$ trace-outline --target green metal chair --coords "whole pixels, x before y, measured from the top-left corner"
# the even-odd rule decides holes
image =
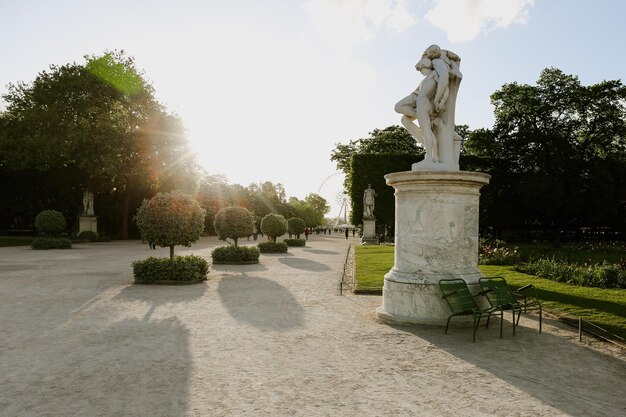
[[[438,282],[442,293],[442,298],[446,300],[452,312],[448,318],[444,333],[447,334],[451,318],[457,316],[473,316],[473,343],[476,339],[476,331],[480,323],[481,317],[486,316],[488,321],[491,315],[500,315],[500,338],[502,338],[502,330],[503,312],[501,306],[495,306],[485,309],[481,309],[478,305],[475,299],[471,293],[465,281],[461,279],[442,279]]]
[[[539,299],[536,295],[535,287],[531,283],[517,289],[514,293],[517,298],[518,298],[518,302],[521,306],[524,313],[528,313],[528,310],[534,311],[538,311],[539,315],[539,333],[543,332],[542,331],[542,307],[541,303]],[[519,321],[519,315],[518,317],[518,323]]]
[[[515,316],[518,311],[518,317],[517,321],[519,321],[519,317],[522,308],[513,292],[511,291],[503,277],[491,277],[489,278],[479,278],[479,284],[482,291],[477,294],[484,295],[488,300],[491,306],[498,306],[504,310],[511,310],[512,314],[513,334],[515,336],[516,325],[517,325]]]
[[[503,310],[511,310],[513,315],[514,335],[515,333],[515,327],[519,324],[519,320],[522,312],[526,313],[530,310],[538,310],[539,314],[539,332],[542,333],[542,306],[535,294],[533,285],[529,284],[520,288],[516,291],[511,290],[503,277],[497,276],[486,278],[480,278],[479,283],[482,290],[480,294],[485,295],[488,299],[492,306],[497,305],[502,306]],[[517,320],[515,316],[517,310]]]

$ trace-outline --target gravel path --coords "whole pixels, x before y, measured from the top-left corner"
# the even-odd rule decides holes
[[[152,255],[167,256],[167,249],[152,251],[137,241],[76,245],[74,250],[33,251],[23,247],[0,248],[0,416],[493,416],[617,416],[626,414],[626,362],[623,355],[604,346],[577,343],[575,334],[548,319],[543,334],[538,334],[536,320],[524,317],[515,338],[506,322],[504,340],[497,337],[497,326],[479,330],[477,343],[472,344],[470,329],[454,329],[446,336],[441,328],[393,327],[376,322],[374,310],[381,302],[378,296],[339,295],[339,286],[349,244],[358,244],[358,239],[312,235],[305,248],[291,248],[287,255],[262,255],[261,265],[212,267],[208,282],[190,286],[154,286],[132,285],[131,261]],[[220,244],[215,238],[204,238],[191,248],[177,248],[178,255],[194,253],[209,259],[211,248]]]

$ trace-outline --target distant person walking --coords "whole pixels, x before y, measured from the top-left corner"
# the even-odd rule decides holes
[[[347,227],[345,229],[345,236],[346,240],[348,239],[349,235],[349,231]]]

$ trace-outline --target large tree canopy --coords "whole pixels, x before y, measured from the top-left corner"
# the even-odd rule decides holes
[[[303,219],[307,227],[315,227],[324,224],[324,215],[329,212],[330,207],[325,199],[317,194],[311,193],[306,196],[304,200],[300,200],[295,197],[290,198],[289,203],[294,209],[296,217]]]
[[[195,165],[188,149],[183,126],[177,117],[168,113],[155,99],[153,89],[137,69],[133,59],[122,52],[109,52],[99,56],[87,56],[84,64],[73,63],[61,66],[51,66],[49,71],[41,71],[32,83],[20,83],[9,85],[8,93],[3,96],[7,104],[6,111],[0,114],[0,168],[12,181],[24,177],[24,181],[6,201],[29,199],[30,206],[36,209],[42,206],[70,204],[60,207],[74,218],[80,209],[80,197],[84,189],[88,188],[96,193],[96,204],[110,204],[104,212],[117,211],[120,220],[117,224],[120,237],[128,236],[129,203],[134,196],[142,197],[162,189],[183,188],[181,183],[192,179]],[[47,195],[36,186],[27,197],[31,185],[49,183],[58,178],[64,186],[54,190],[54,198],[42,201]],[[3,208],[3,216],[29,214],[22,212],[27,202],[14,201],[12,206]]]
[[[473,131],[464,148],[467,153],[481,157],[485,170],[492,174],[492,184],[484,191],[488,208],[485,220],[497,228],[507,227],[512,228],[533,223],[552,228],[557,242],[562,229],[568,226],[589,226],[614,224],[620,209],[622,216],[626,199],[625,169],[626,165],[626,89],[618,79],[587,86],[582,85],[576,76],[564,74],[560,69],[549,68],[543,70],[536,85],[508,83],[492,95],[496,120],[493,128]]]

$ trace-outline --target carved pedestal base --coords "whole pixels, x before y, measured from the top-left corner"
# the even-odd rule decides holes
[[[439,279],[460,278],[467,282],[472,292],[478,292],[478,280],[481,276],[478,267],[478,225],[479,189],[489,181],[489,175],[480,173],[456,171],[410,171],[389,174],[385,176],[387,183],[395,188],[396,201],[395,248],[395,259],[393,268],[385,275],[383,291],[383,304],[376,312],[382,321],[394,323],[415,323],[433,325],[444,325],[450,313],[449,307],[442,298],[438,285]],[[464,323],[460,317],[455,324]]]
[[[97,233],[97,216],[92,216],[83,215],[79,216],[79,234],[84,231],[89,231]]]
[[[376,233],[376,220],[372,218],[363,218],[363,235],[361,241],[361,245],[377,245],[378,241]]]

